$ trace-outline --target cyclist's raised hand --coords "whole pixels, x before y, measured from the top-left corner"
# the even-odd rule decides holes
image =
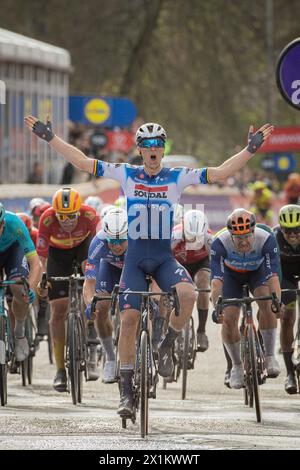
[[[248,142],[247,151],[248,151],[253,154],[255,153],[268,138],[273,131],[275,127],[268,123],[260,127],[254,134],[253,126],[251,125],[249,129],[248,136]]]
[[[52,125],[48,115],[46,124],[36,118],[36,117],[29,115],[24,118],[25,123],[28,128],[35,134],[42,139],[48,142],[49,142],[54,138],[54,134],[52,131]]]

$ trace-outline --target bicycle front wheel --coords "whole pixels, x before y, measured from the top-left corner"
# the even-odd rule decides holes
[[[6,320],[2,315],[0,318],[0,396],[1,406],[5,406],[7,403],[7,375],[6,352]]]
[[[251,368],[251,378],[252,382],[254,399],[255,405],[257,422],[261,422],[261,409],[259,392],[259,388],[257,370],[257,358],[255,344],[255,336],[254,331],[251,325],[248,330],[248,337],[250,354]]]
[[[183,401],[186,397],[187,378],[188,364],[189,354],[190,332],[190,321],[188,321],[184,329],[183,333],[184,339],[183,344],[183,348],[182,369],[182,395],[181,397]]]
[[[68,317],[68,324],[67,329],[68,333],[67,338],[68,362],[68,372],[71,388],[71,392],[73,404],[76,405],[81,399],[81,393],[79,393],[80,379],[80,368],[79,345],[79,338],[78,323],[75,314],[70,313]]]
[[[140,346],[141,350],[140,349],[141,358],[140,356],[141,364],[141,415],[140,419],[141,429],[141,437],[144,438],[148,433],[148,407],[149,405],[148,400],[149,392],[148,369],[148,350],[149,352],[148,343],[148,336],[146,331],[142,331],[141,338]]]

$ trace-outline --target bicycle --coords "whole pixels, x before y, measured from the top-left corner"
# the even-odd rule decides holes
[[[27,280],[23,277],[20,281],[8,280],[0,280],[0,396],[1,406],[5,406],[7,403],[7,380],[8,364],[12,361],[14,348],[14,341],[9,318],[8,312],[5,306],[5,289],[10,285],[23,285],[25,293],[28,293],[29,287]]]
[[[167,389],[167,383],[177,382],[182,373],[181,399],[183,400],[186,398],[188,370],[194,369],[194,365],[198,351],[195,323],[192,315],[178,336],[174,344],[173,358],[175,367],[174,368],[173,375],[169,378],[164,378],[163,383],[163,389]],[[210,292],[210,289],[196,288],[195,291],[200,292]]]
[[[82,283],[85,278],[78,273],[78,267],[75,263],[73,275],[67,276],[54,276],[47,279],[50,283],[62,281],[68,281],[69,285],[69,310],[67,318],[65,355],[65,361],[68,374],[68,381],[70,385],[73,404],[82,403],[82,377],[83,371],[87,379],[86,363],[87,359],[86,337],[86,333],[82,295],[80,293],[82,289]]]
[[[49,323],[50,319],[50,306],[49,302],[47,298],[39,298],[39,307],[37,316],[37,320],[38,334],[37,332],[39,342],[40,342],[46,339],[47,343],[48,355],[50,364],[53,364],[53,358],[52,341],[50,327]],[[41,283],[40,287],[45,290],[47,286],[47,277],[45,272],[42,276]],[[42,330],[42,333],[39,331]]]
[[[290,289],[282,289],[281,293],[294,293],[296,294],[297,302],[297,323],[296,332],[294,340],[294,349],[292,357],[292,361],[294,365],[297,377],[298,393],[300,393],[300,292],[299,283],[300,277],[298,276],[294,276],[295,280],[299,281],[298,282],[298,288]]]
[[[238,305],[242,306],[242,317],[240,329],[241,335],[241,353],[244,369],[245,386],[244,389],[244,403],[252,408],[254,402],[257,422],[261,422],[262,418],[261,407],[259,392],[259,386],[265,382],[267,375],[264,353],[259,335],[253,320],[252,303],[259,300],[271,300],[272,304],[271,308],[274,313],[278,313],[280,310],[279,302],[275,293],[266,296],[250,297],[249,286],[245,285],[243,288],[243,298],[236,298],[224,299],[219,295],[215,310],[216,319],[220,316],[224,307],[231,305],[237,306]]]
[[[151,304],[150,299],[154,296],[166,296],[173,301],[175,309],[175,315],[178,316],[180,309],[176,287],[172,286],[170,292],[130,291],[130,295],[140,295],[142,300],[140,309],[141,313],[139,331],[137,340],[136,357],[133,382],[134,410],[132,416],[122,416],[122,427],[124,430],[127,426],[127,419],[130,419],[135,424],[137,413],[140,407],[140,431],[142,439],[148,434],[149,422],[149,398],[156,399],[156,389],[158,382],[158,371],[152,344],[151,311]],[[117,297],[121,295],[128,295],[129,293],[116,290],[113,295],[112,306],[115,308]],[[151,277],[146,275],[147,284],[149,289]],[[120,376],[118,380],[120,383]]]
[[[118,305],[119,285],[116,284],[113,289],[111,295],[103,295],[95,294],[91,301],[91,319],[93,319],[93,315],[95,311],[97,302],[105,301],[110,300],[111,302],[109,313],[110,318],[111,317],[113,325],[113,339],[114,345],[116,349],[116,360],[115,381],[118,382],[119,370],[119,364],[118,343],[120,331],[120,322],[118,309]],[[103,367],[105,363],[105,353],[100,342],[96,343],[100,346],[98,350],[98,365],[103,358]]]

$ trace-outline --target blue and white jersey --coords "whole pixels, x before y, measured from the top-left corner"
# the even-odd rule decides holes
[[[125,254],[118,256],[112,253],[113,252],[109,249],[105,234],[103,230],[100,230],[93,239],[89,247],[88,258],[86,265],[85,272],[85,277],[88,279],[96,279],[100,264],[101,260],[103,260],[112,265],[122,270],[124,263],[124,258]]]
[[[0,253],[5,252],[12,244],[16,242],[20,245],[23,250],[26,257],[28,258],[33,255],[36,255],[36,250],[27,228],[23,221],[15,214],[6,210],[4,219],[5,223],[2,235],[0,237]]]
[[[223,280],[225,267],[237,272],[244,273],[257,270],[264,263],[268,279],[279,272],[279,266],[280,262],[277,243],[274,234],[256,226],[254,233],[254,241],[252,249],[247,253],[239,253],[234,244],[230,233],[226,228],[218,233],[211,246],[211,273],[212,279],[218,279]]]
[[[178,203],[182,192],[186,186],[197,184],[208,184],[207,168],[197,169],[193,169],[181,167],[175,168],[162,168],[160,172],[153,176],[149,176],[145,171],[143,166],[134,166],[127,164],[113,164],[95,160],[94,169],[94,174],[99,177],[105,177],[117,180],[121,185],[126,196],[127,202],[128,223],[129,227],[128,236],[128,251],[132,252],[133,248],[139,248],[139,252],[146,250],[148,254],[151,245],[151,255],[160,253],[164,250],[171,251],[170,245],[173,222],[173,215],[174,205]]]

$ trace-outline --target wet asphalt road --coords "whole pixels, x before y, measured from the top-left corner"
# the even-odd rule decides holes
[[[282,355],[278,357],[283,371],[277,379],[270,379],[261,388],[263,420],[261,424],[256,423],[254,410],[244,406],[242,390],[229,390],[223,384],[225,366],[220,339],[220,327],[209,322],[208,329],[210,347],[207,352],[198,354],[195,369],[189,372],[187,397],[185,401],[180,400],[180,383],[169,384],[167,390],[163,390],[160,382],[157,392],[157,400],[150,400],[150,423],[149,436],[145,439],[140,439],[138,419],[135,425],[128,423],[128,428],[123,430],[116,412],[119,398],[117,384],[105,385],[99,381],[85,383],[83,401],[81,405],[73,406],[69,393],[59,394],[52,389],[52,382],[55,370],[48,362],[46,343],[42,343],[35,359],[33,385],[22,388],[20,375],[9,375],[8,406],[0,408],[0,449],[145,449],[149,450],[182,449],[198,450],[209,449],[300,449],[300,395],[288,396],[283,389],[284,375]]]

